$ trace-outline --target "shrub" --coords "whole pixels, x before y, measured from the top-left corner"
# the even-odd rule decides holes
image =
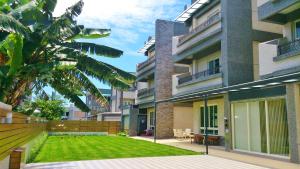
[[[43,133],[35,139],[32,141],[29,152],[28,157],[26,161],[26,163],[30,163],[34,161],[35,158],[38,154],[42,146],[43,146],[47,139],[48,135],[45,131],[44,133]]]

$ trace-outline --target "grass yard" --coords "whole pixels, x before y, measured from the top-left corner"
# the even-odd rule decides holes
[[[141,157],[168,156],[183,155],[195,155],[200,154],[195,152],[177,148],[170,146],[139,140],[137,140],[125,137],[111,136],[49,136],[47,140],[37,156],[33,162],[49,162],[72,161],[87,160],[120,158]]]

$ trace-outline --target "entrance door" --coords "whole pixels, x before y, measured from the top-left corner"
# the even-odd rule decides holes
[[[137,131],[138,135],[145,134],[145,130],[147,129],[147,115],[145,114],[146,115],[142,114],[144,115],[138,115],[138,133]]]

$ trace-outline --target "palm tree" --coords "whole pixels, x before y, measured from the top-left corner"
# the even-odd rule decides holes
[[[123,53],[122,51],[102,45],[78,41],[78,39],[93,39],[107,37],[110,33],[110,29],[98,29],[86,28],[82,25],[78,25],[75,18],[80,14],[84,5],[82,0],[67,9],[63,15],[54,18],[52,14],[56,5],[56,0],[0,0],[0,101],[10,104],[14,107],[18,105],[21,99],[25,96],[34,92],[41,95],[45,95],[43,88],[48,85],[75,104],[79,108],[83,111],[89,112],[89,108],[86,105],[80,98],[85,92],[89,92],[93,94],[101,104],[105,104],[106,100],[88,77],[93,77],[104,83],[108,84],[116,88],[125,89],[129,87],[135,79],[134,76],[115,67],[106,63],[96,60],[88,55],[92,55],[110,57],[120,57]]]

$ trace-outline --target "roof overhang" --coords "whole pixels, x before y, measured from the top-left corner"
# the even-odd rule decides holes
[[[151,38],[148,42],[145,43],[144,47],[139,50],[138,53],[145,53],[151,46],[155,44],[155,38]]]
[[[205,4],[210,2],[210,0],[198,0],[195,2],[179,15],[175,20],[175,21],[180,22],[184,22],[188,20],[195,12],[196,11]]]
[[[258,7],[258,16],[259,20],[273,23],[280,24],[282,25],[299,18],[300,10],[300,1],[298,0],[269,0],[269,1]]]
[[[219,88],[202,91],[192,93],[178,96],[175,96],[169,99],[156,101],[156,103],[167,102],[176,102],[192,100],[196,99],[200,99],[208,96],[209,97],[216,96],[221,94],[225,94],[229,92],[236,92],[254,89],[261,89],[269,87],[273,87],[283,85],[290,83],[295,83],[300,82],[300,72],[296,72],[298,73],[293,73],[285,75],[274,77],[256,81],[234,85],[226,87]]]

